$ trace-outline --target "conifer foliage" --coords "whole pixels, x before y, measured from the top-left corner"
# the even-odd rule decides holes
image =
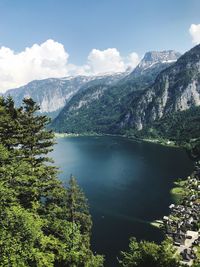
[[[45,116],[38,116],[37,112],[39,108],[35,102],[31,99],[24,99],[23,104],[20,108],[15,108],[13,100],[10,97],[6,99],[0,97],[0,266],[30,266],[49,267],[53,266],[80,267],[94,267],[103,266],[103,257],[92,253],[90,246],[90,238],[92,222],[88,209],[87,202],[83,193],[77,184],[75,178],[71,177],[70,182],[66,189],[57,178],[57,169],[52,164],[52,160],[48,157],[48,153],[53,150],[54,136],[52,132],[45,129],[50,120]]]

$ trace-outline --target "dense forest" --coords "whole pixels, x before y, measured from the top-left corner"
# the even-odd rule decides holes
[[[134,129],[124,129],[121,133],[126,135],[130,137],[134,137],[144,139],[149,139],[156,140],[161,142],[166,143],[166,140],[171,141],[177,145],[186,148],[188,151],[189,155],[196,159],[199,157],[200,153],[200,107],[196,106],[191,108],[187,110],[181,111],[175,113],[169,114],[158,120],[144,127],[142,130],[138,131]]]
[[[196,139],[199,138],[200,134],[200,107],[196,106],[191,108],[187,110],[181,111],[175,113],[169,114],[147,126],[142,130],[138,132],[138,135],[145,137],[160,138],[166,138],[169,140],[175,141],[180,144],[184,142],[187,143],[192,139]]]

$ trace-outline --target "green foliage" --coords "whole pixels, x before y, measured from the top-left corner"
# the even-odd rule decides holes
[[[24,99],[24,105],[19,117],[20,129],[20,136],[19,140],[20,140],[22,156],[31,163],[34,168],[44,162],[50,161],[50,158],[43,156],[54,149],[52,147],[54,143],[55,143],[53,139],[54,137],[53,133],[44,129],[51,120],[45,116],[35,115],[39,108],[36,104],[32,99]]]
[[[42,227],[44,223],[42,219],[36,214],[24,209],[18,205],[5,209],[1,214],[2,215],[1,220],[0,237],[1,235],[0,243],[1,253],[0,251],[1,259],[1,266],[53,266],[54,257],[54,253],[48,248],[50,244],[54,241],[52,237],[48,237],[44,235],[42,231]]]
[[[137,136],[143,137],[160,138],[164,138],[166,139],[175,141],[179,143],[186,143],[193,139],[199,138],[200,134],[200,107],[193,107],[187,110],[166,115],[161,119],[157,121],[156,121],[152,124],[147,126],[142,130],[136,133]]]
[[[42,266],[84,267],[103,266],[103,257],[98,255],[94,256],[90,248],[91,220],[86,199],[83,193],[73,177],[67,189],[63,185],[57,178],[57,170],[53,165],[49,164],[52,160],[46,156],[52,149],[54,142],[52,131],[45,130],[49,121],[48,117],[36,115],[39,108],[32,99],[25,99],[22,107],[16,109],[11,98],[6,99],[0,98],[0,260],[0,266]]]
[[[175,256],[176,250],[173,246],[171,240],[165,240],[159,245],[152,242],[145,241],[137,242],[135,238],[131,238],[130,241],[129,248],[128,252],[121,252],[121,258],[119,261],[120,265],[124,267],[131,267],[135,266],[142,267],[181,267],[179,259]]]
[[[81,232],[88,235],[91,231],[92,224],[91,215],[90,217],[87,201],[84,194],[78,185],[76,180],[72,175],[69,181],[69,185],[67,189],[67,192],[66,201],[69,207],[68,220],[71,222],[82,225],[81,226]]]
[[[185,189],[181,187],[173,187],[170,192],[172,196],[174,202],[178,204],[182,202],[182,201],[186,195],[186,193],[187,193]]]
[[[196,160],[196,161],[200,159],[200,140],[199,138],[194,140],[190,140],[190,142],[185,145],[186,148],[189,153],[189,154],[192,158],[192,159]]]

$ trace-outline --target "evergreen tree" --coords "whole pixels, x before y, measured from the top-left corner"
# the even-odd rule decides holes
[[[83,195],[77,185],[71,185],[71,196],[75,201],[70,202],[68,191],[57,178],[57,169],[48,163],[51,162],[47,155],[52,149],[54,142],[52,132],[46,130],[46,126],[49,120],[46,116],[40,116],[35,114],[38,110],[36,103],[30,99],[24,100],[24,106],[18,109],[14,107],[14,103],[11,98],[5,99],[0,97],[0,260],[0,266],[38,266],[95,267],[103,266],[103,258],[100,256],[94,256],[90,248],[90,238],[91,220]],[[70,214],[73,215],[73,220]]]
[[[81,228],[81,232],[84,234],[87,234],[91,232],[92,222],[89,212],[88,202],[83,192],[78,185],[76,180],[75,177],[71,176],[69,181],[69,185],[67,188],[67,196],[66,202],[67,200],[67,205],[69,208],[68,216],[68,220],[73,223],[80,224]]]
[[[21,150],[25,159],[30,162],[31,166],[34,168],[41,164],[45,162],[52,162],[52,160],[46,156],[49,152],[53,150],[54,140],[54,134],[46,129],[46,127],[51,120],[45,116],[35,115],[39,110],[39,106],[33,100],[28,98],[23,100],[23,108],[20,114],[20,118],[21,134],[20,136]]]
[[[20,129],[20,133],[19,137],[20,141],[20,157],[30,165],[30,168],[27,168],[27,174],[31,179],[30,183],[27,189],[29,188],[34,189],[35,202],[38,202],[41,198],[45,198],[53,202],[57,198],[59,194],[57,194],[58,190],[63,191],[63,188],[60,181],[58,181],[57,176],[57,169],[52,165],[46,163],[53,163],[52,159],[46,155],[53,150],[54,140],[54,134],[46,129],[47,124],[50,122],[50,119],[45,116],[41,116],[36,114],[39,110],[39,106],[31,99],[23,99],[23,107],[21,110],[19,117]],[[32,191],[27,193],[33,196]],[[53,196],[56,191],[56,197]],[[26,192],[23,192],[22,195],[24,199],[23,194]]]
[[[18,115],[20,111],[20,109],[15,109],[13,100],[9,97],[6,99],[0,97],[0,143],[10,150],[14,150],[19,144],[19,137],[18,139],[19,130]]]

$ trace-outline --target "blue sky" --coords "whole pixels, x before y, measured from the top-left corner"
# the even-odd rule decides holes
[[[133,51],[142,54],[149,50],[175,49],[179,51],[184,52],[192,46],[191,39],[188,30],[192,23],[200,23],[200,0],[33,0],[0,0],[0,45],[8,46],[16,51],[20,51],[34,43],[40,43],[50,38],[60,42],[64,45],[74,63],[79,64],[83,63],[89,52],[92,48],[103,49],[111,47],[116,47],[123,54],[127,54]]]
[[[110,48],[115,48],[120,52],[120,56],[127,57],[130,53],[135,52],[141,57],[146,51],[157,50],[174,49],[182,53],[194,46],[189,30],[191,24],[200,24],[200,0],[33,0],[0,0],[0,46],[4,46],[12,50],[16,53],[22,52],[26,47],[30,47],[34,44],[40,44],[45,42],[46,40],[51,39],[63,45],[67,53],[68,63],[72,63],[79,66],[85,64],[92,49],[103,50]]]

